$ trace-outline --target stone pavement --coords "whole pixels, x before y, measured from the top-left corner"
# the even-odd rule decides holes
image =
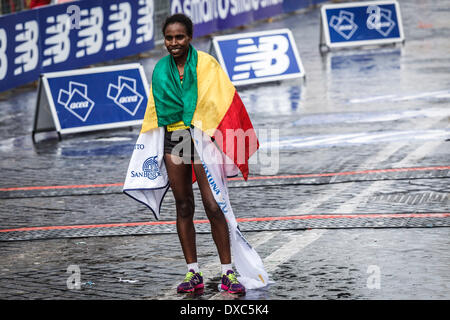
[[[286,27],[293,30],[307,73],[307,82],[287,81],[239,89],[262,143],[250,170],[252,179],[247,182],[230,180],[230,198],[236,216],[241,219],[274,218],[275,223],[241,223],[248,239],[262,257],[274,283],[263,289],[249,291],[243,299],[278,299],[282,300],[325,299],[450,299],[450,236],[449,166],[450,144],[449,72],[446,68],[449,33],[446,1],[435,1],[433,10],[418,0],[401,3],[407,42],[403,46],[339,51],[321,57],[317,49],[319,24],[317,9],[280,18],[269,24],[255,24],[250,31]],[[176,295],[173,288],[183,277],[186,270],[177,235],[172,231],[157,234],[152,227],[131,230],[107,225],[122,223],[146,223],[155,221],[148,209],[122,193],[121,188],[138,130],[112,130],[68,136],[58,142],[53,133],[45,134],[37,144],[32,144],[31,135],[36,89],[22,88],[11,93],[0,104],[0,298],[8,300],[51,299],[122,300],[126,299],[227,300],[236,298],[217,291],[219,263],[207,224],[197,225],[199,261],[207,280],[204,294],[195,296]],[[162,208],[162,221],[169,223],[175,219],[173,196],[168,192]],[[163,48],[157,48],[140,60],[149,76],[155,63],[164,53]],[[197,220],[207,219],[196,193]],[[194,46],[207,51],[209,39],[195,39]],[[278,135],[278,148],[270,148],[271,133]],[[310,220],[290,220],[281,226],[279,220],[299,216]],[[422,29],[419,21],[434,23],[432,28]],[[56,226],[63,229],[46,233],[42,229]],[[4,231],[37,226],[40,230]],[[72,226],[81,226],[78,236],[73,236]],[[80,288],[70,282],[79,275]],[[31,239],[18,241],[17,234]]]
[[[450,299],[448,266],[450,262],[448,251],[450,228],[421,229],[354,229],[324,230],[320,238],[279,265],[271,274],[271,279],[276,281],[267,288],[249,291],[245,299],[431,299]],[[101,237],[31,241],[19,241],[2,245],[2,259],[0,284],[2,299],[160,299],[193,299],[188,295],[178,295],[171,286],[184,277],[185,267],[176,234],[164,235]],[[205,276],[208,280],[204,294],[194,298],[207,299],[217,295],[220,265],[209,234],[199,234],[198,239],[199,262],[201,266],[212,264]],[[294,236],[313,231],[266,231],[247,233],[250,243],[261,232],[271,240],[256,247],[263,260]],[[67,283],[71,274],[66,271],[73,265],[78,265],[80,272],[80,289],[69,289]],[[380,273],[379,286],[376,281],[371,288],[370,277]],[[232,299],[227,295],[219,296],[215,299]]]

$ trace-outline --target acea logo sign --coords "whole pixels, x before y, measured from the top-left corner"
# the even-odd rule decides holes
[[[369,15],[366,21],[366,25],[369,30],[374,30],[381,34],[384,37],[388,37],[397,23],[391,18],[393,11],[388,9],[382,8],[376,5],[372,5],[367,8],[366,13]]]
[[[87,85],[71,81],[69,83],[69,91],[62,89],[59,90],[58,101],[59,104],[63,105],[66,109],[83,122],[85,122],[88,117],[94,106],[94,102],[88,97],[87,89]]]
[[[339,16],[332,16],[329,23],[332,28],[342,37],[347,40],[348,40],[352,37],[354,33],[358,28],[358,27],[354,22],[354,13],[343,10],[340,10],[342,11],[339,11]]]
[[[119,76],[117,85],[113,84],[109,84],[107,95],[108,98],[114,101],[115,104],[127,112],[132,116],[134,116],[141,105],[141,104],[144,99],[144,97],[136,91],[136,79]]]
[[[373,1],[369,2],[360,2],[336,4],[326,4],[321,7],[321,47],[325,46],[330,48],[337,47],[354,46],[391,43],[400,42],[404,41],[404,37],[399,6],[396,1]]]
[[[60,135],[64,134],[131,126],[140,125],[144,117],[149,87],[142,65],[138,64],[125,64],[113,66],[56,72],[43,74],[39,85],[33,134],[46,131],[57,131]]]
[[[220,63],[228,75],[233,84],[238,85],[242,85],[287,79],[292,78],[303,77],[305,73],[290,29],[281,29],[269,31],[213,37],[213,49]]]

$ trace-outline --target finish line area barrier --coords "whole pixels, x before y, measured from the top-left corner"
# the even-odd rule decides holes
[[[32,137],[35,142],[35,133],[50,131],[56,131],[61,139],[61,134],[66,134],[140,125],[144,117],[149,91],[148,84],[143,67],[139,64],[126,64],[113,66],[66,71],[43,74],[40,80]]]
[[[194,38],[229,29],[250,24],[256,21],[315,6],[324,0],[244,1],[218,1],[162,0],[144,0],[140,1],[122,0],[82,0],[40,7],[0,16],[0,92],[38,80],[42,73],[71,70],[95,64],[119,59],[151,50],[158,44],[163,43],[160,28],[165,18],[171,14],[182,12],[191,17],[194,23]]]

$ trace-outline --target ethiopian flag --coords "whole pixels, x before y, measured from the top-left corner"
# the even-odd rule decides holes
[[[161,59],[154,68],[150,93],[141,131],[143,133],[158,127],[169,125],[181,121],[188,127],[194,127],[200,129],[214,139],[220,149],[232,160],[242,173],[246,181],[248,177],[248,160],[252,154],[256,152],[259,146],[255,131],[242,101],[235,88],[222,68],[215,58],[205,52],[197,51],[191,44],[185,66],[183,78],[181,82],[173,57],[169,55]]]

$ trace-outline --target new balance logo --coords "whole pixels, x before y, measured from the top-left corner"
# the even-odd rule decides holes
[[[110,9],[114,12],[109,17],[110,23],[107,30],[111,32],[107,36],[107,41],[110,42],[106,46],[105,50],[108,51],[115,49],[123,48],[128,46],[130,42],[132,37],[131,22],[131,5],[127,1],[122,3],[110,5]]]
[[[14,75],[18,75],[22,73],[34,70],[37,67],[39,59],[39,50],[38,46],[39,32],[39,27],[37,21],[33,20],[24,23],[20,23],[15,25],[16,31],[21,32],[17,34],[15,40],[16,42],[15,53],[19,55],[15,58],[14,63],[17,66],[14,71]]]
[[[82,28],[78,33],[78,35],[81,40],[77,42],[77,47],[81,49],[76,52],[76,58],[82,57],[86,55],[92,55],[97,53],[101,50],[103,43],[103,33],[102,29],[104,20],[104,15],[102,7],[93,7],[95,8],[81,10],[81,14],[80,25]]]
[[[245,85],[253,83],[258,83],[290,79],[304,76],[304,72],[303,68],[292,33],[289,29],[273,30],[242,34],[227,35],[214,37],[213,41],[214,49],[222,66],[226,71],[231,81],[236,85]]]
[[[153,0],[139,0],[139,5],[143,7],[138,8],[138,12],[139,18],[138,16],[137,22],[139,26],[136,31],[137,35],[136,43],[138,44],[152,40],[153,36],[153,19],[154,7]]]
[[[63,62],[67,60],[69,56],[70,52],[70,42],[69,35],[71,28],[71,20],[67,14],[62,14],[55,17],[53,16],[48,17],[46,22],[52,25],[46,28],[46,34],[51,36],[46,38],[44,42],[45,46],[49,46],[49,48],[45,49],[43,53],[46,58],[43,62],[44,67],[49,65]]]
[[[274,35],[272,36],[265,36],[258,38],[253,38],[239,39],[237,52],[238,56],[236,57],[233,72],[232,81],[239,80],[249,79],[251,75],[251,71],[253,71],[255,77],[264,77],[278,75],[282,74],[289,68],[290,62],[289,56],[286,54],[289,48],[289,41],[285,36],[279,35]]]
[[[7,73],[8,67],[8,61],[6,53],[7,43],[7,37],[5,29],[0,28],[0,80],[4,79]]]

